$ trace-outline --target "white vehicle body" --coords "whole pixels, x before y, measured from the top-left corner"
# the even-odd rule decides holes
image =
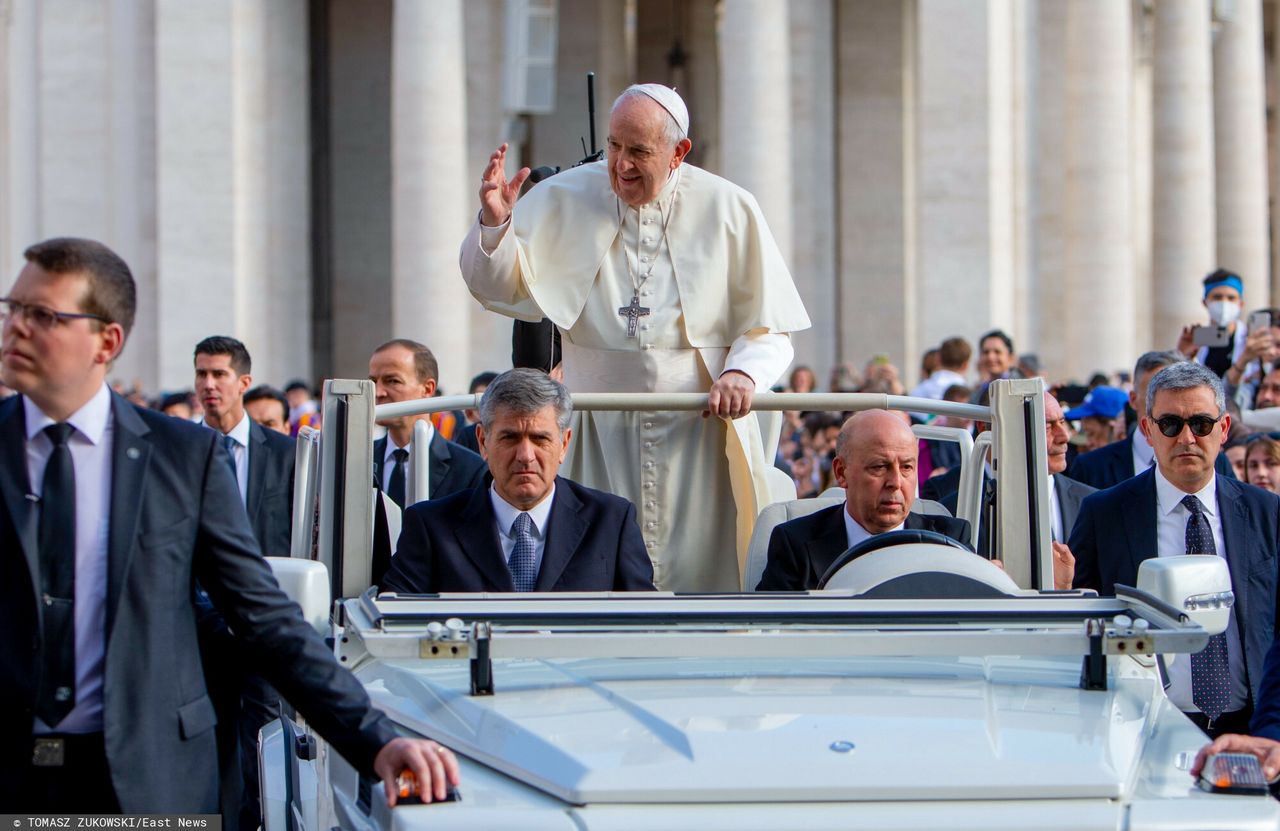
[[[1038,382],[1002,382],[993,402],[994,454],[1003,471],[1030,470],[1019,486],[1014,473],[1002,475],[1000,494],[1024,499],[1022,511],[1002,502],[1006,525],[997,531],[1008,576],[973,555],[925,543],[874,552],[850,564],[848,586],[807,593],[676,596],[667,593],[384,596],[352,589],[369,567],[364,531],[324,510],[367,510],[360,418],[346,420],[345,451],[326,449],[321,494],[321,560],[348,598],[335,605],[329,628],[336,654],[405,733],[433,738],[456,751],[463,771],[457,801],[386,809],[381,784],[362,777],[302,725],[278,723],[263,731],[260,748],[267,830],[345,828],[500,829],[805,829],[1272,829],[1280,827],[1280,803],[1267,797],[1208,794],[1196,788],[1187,769],[1205,738],[1166,698],[1156,655],[1199,651],[1225,615],[1184,611],[1186,594],[1230,592],[1224,565],[1195,562],[1164,564],[1146,588],[1110,597],[1038,590],[1047,563],[1046,495],[1031,484],[1044,462],[1043,418]],[[879,590],[903,579],[927,586],[932,599],[891,598]],[[892,573],[895,553],[909,555],[921,571],[915,577]],[[972,481],[959,502],[977,510]],[[923,401],[904,399],[887,403],[920,411]],[[336,453],[356,464],[331,466]]]

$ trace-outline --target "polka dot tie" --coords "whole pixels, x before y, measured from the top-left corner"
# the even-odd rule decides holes
[[[536,583],[537,573],[535,560],[536,546],[533,534],[533,523],[529,513],[521,513],[512,524],[512,534],[516,542],[508,563],[515,589],[520,592],[533,591]]]
[[[1217,720],[1226,709],[1230,701],[1231,681],[1227,652],[1226,634],[1222,633],[1213,637],[1202,651],[1191,655],[1192,683],[1192,702],[1211,720]],[[1185,533],[1185,554],[1218,555],[1209,521],[1198,498],[1192,494],[1182,498],[1181,504],[1190,512]]]

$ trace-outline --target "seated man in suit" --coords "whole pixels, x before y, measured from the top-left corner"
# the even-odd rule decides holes
[[[776,526],[769,543],[768,561],[756,590],[765,591],[797,591],[814,589],[830,565],[848,548],[876,534],[902,529],[937,531],[967,544],[971,536],[968,522],[950,517],[909,513],[916,496],[918,442],[910,427],[897,414],[882,410],[869,410],[854,414],[842,427],[837,440],[833,470],[836,482],[846,490],[846,502]]]
[[[479,455],[444,438],[432,427],[429,414],[421,414],[377,421],[387,429],[387,438],[376,440],[374,447],[374,473],[377,486],[401,508],[405,508],[406,486],[415,464],[426,464],[428,468],[428,494],[417,494],[417,500],[436,499],[478,486],[484,477],[485,464]],[[377,348],[369,361],[369,379],[375,383],[377,404],[429,398],[436,394],[438,365],[433,353],[424,345],[408,339],[394,339]],[[430,437],[427,457],[421,460],[413,458],[411,454],[414,426],[419,420],[427,423]]]
[[[1072,462],[1069,473],[1072,479],[1100,490],[1112,487],[1146,470],[1155,463],[1152,447],[1140,430],[1135,429],[1127,437],[1080,455]],[[1180,353],[1169,351],[1152,351],[1139,356],[1133,371],[1133,388],[1129,395],[1129,404],[1137,414],[1139,422],[1146,414],[1146,393],[1151,377],[1166,367],[1184,360]],[[1217,473],[1224,478],[1235,478],[1229,460],[1221,453],[1214,461]]]
[[[1116,584],[1135,585],[1139,563],[1148,558],[1204,553],[1225,557],[1230,569],[1235,601],[1227,630],[1195,656],[1172,656],[1168,664],[1171,700],[1211,735],[1246,732],[1254,705],[1258,702],[1264,660],[1273,640],[1276,622],[1277,552],[1280,547],[1280,497],[1215,473],[1214,462],[1230,427],[1221,378],[1201,365],[1184,362],[1171,365],[1153,375],[1146,394],[1146,413],[1139,426],[1154,450],[1156,465],[1133,478],[1085,498],[1069,543],[1076,558],[1075,585],[1113,595]]]
[[[536,369],[513,369],[497,377],[487,388],[481,403],[478,439],[492,477],[490,484],[414,505],[405,511],[398,549],[380,586],[385,590],[417,593],[464,592],[653,590],[652,569],[636,519],[634,506],[623,498],[597,491],[556,476],[573,432],[568,428],[573,405],[564,386]]]

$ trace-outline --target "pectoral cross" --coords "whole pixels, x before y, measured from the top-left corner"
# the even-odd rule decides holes
[[[637,336],[637,326],[640,317],[649,315],[651,311],[650,308],[640,306],[638,292],[633,294],[632,300],[628,306],[620,307],[618,310],[619,315],[627,319],[627,336],[633,338]]]

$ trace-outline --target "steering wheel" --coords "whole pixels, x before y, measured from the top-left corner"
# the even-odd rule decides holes
[[[848,549],[836,559],[826,571],[816,586],[818,590],[824,589],[831,578],[841,569],[849,563],[866,554],[891,546],[922,543],[948,546],[969,553],[975,553],[971,547],[951,537],[936,531],[920,529],[900,529],[871,536]]]

